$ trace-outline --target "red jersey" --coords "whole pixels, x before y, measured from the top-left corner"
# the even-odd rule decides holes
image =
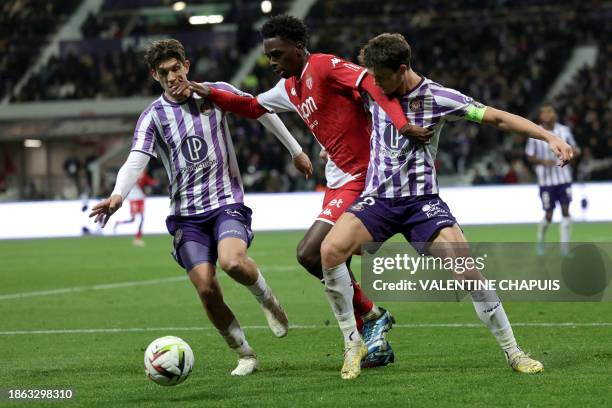
[[[274,88],[257,96],[257,101],[266,109],[277,112],[296,111],[310,129],[317,140],[330,155],[326,170],[327,185],[331,188],[337,188],[353,180],[364,180],[369,162],[369,141],[371,129],[368,119],[369,114],[365,109],[357,88],[368,70],[330,54],[311,54],[299,78],[281,79]]]

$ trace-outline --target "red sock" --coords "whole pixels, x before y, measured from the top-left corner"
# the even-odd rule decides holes
[[[136,239],[141,239],[143,234],[142,235],[142,231],[140,230],[138,230],[136,235]]]
[[[373,303],[366,295],[362,290],[359,284],[354,280],[352,280],[354,292],[353,301],[353,306],[358,328],[360,332],[363,324],[362,316],[371,311],[373,307]]]

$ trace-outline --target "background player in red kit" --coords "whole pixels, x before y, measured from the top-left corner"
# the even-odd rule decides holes
[[[145,200],[146,196],[144,189],[147,186],[153,186],[157,185],[157,180],[149,176],[145,170],[141,175],[132,189],[126,198],[129,200],[130,210],[130,219],[119,221],[116,222],[112,231],[116,232],[118,226],[124,224],[129,224],[134,222],[137,216],[140,218],[136,236],[133,242],[134,246],[144,247],[145,243],[142,239],[142,230],[144,219]]]
[[[323,275],[320,256],[320,244],[339,217],[363,191],[369,158],[369,148],[370,126],[360,93],[367,92],[393,120],[395,126],[405,135],[424,143],[432,135],[428,130],[409,124],[398,101],[387,97],[375,84],[373,79],[364,68],[329,54],[310,54],[306,48],[308,35],[306,26],[301,20],[291,16],[281,15],[270,18],[263,26],[264,50],[270,61],[271,68],[282,78],[273,89],[254,97],[241,97],[216,89],[204,89],[194,83],[192,90],[209,97],[223,109],[249,116],[260,114],[267,111],[282,112],[293,111],[299,114],[328,155],[326,170],[327,185],[322,211],[297,247],[298,261],[313,275],[325,282],[327,295],[337,317],[347,312],[336,310],[338,296],[334,284],[337,277]],[[361,290],[353,276],[353,312],[358,325],[363,324],[363,336],[368,349],[368,356],[363,362],[365,366],[385,365],[393,360],[393,353],[384,336],[392,325],[392,317],[387,311],[374,305]]]

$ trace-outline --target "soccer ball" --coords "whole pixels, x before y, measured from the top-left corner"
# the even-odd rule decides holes
[[[173,386],[181,383],[186,380],[192,370],[194,362],[194,357],[193,352],[189,345],[183,340],[177,337],[171,336],[166,336],[154,340],[147,348],[144,355],[144,360],[145,372],[149,379],[160,385],[167,386]]]

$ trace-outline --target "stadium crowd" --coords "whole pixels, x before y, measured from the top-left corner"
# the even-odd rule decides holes
[[[561,4],[550,0],[522,1],[486,0],[384,2],[372,0],[318,0],[305,19],[311,30],[310,51],[332,53],[356,62],[360,46],[382,30],[402,32],[413,46],[413,67],[417,72],[493,106],[536,119],[537,107],[570,56],[574,45],[596,43],[610,34],[609,20],[612,9],[597,2],[568,1]],[[44,69],[34,75],[13,101],[24,101],[157,95],[159,90],[144,68],[139,48],[124,48],[107,53],[67,52],[52,59]],[[594,68],[585,68],[554,102],[561,121],[571,126],[583,153],[576,166],[580,179],[612,178],[607,158],[612,157],[612,118],[610,102],[612,58],[610,45],[602,41],[598,62]],[[483,128],[460,121],[449,125],[441,139],[437,162],[439,175],[460,175],[476,184],[528,182],[533,180],[533,175],[524,159],[524,138],[520,135],[505,136],[492,129]],[[286,114],[282,117],[316,165],[315,180],[307,182],[294,174],[290,159],[280,144],[256,122],[232,117],[234,140],[247,191],[289,191],[311,189],[324,182],[323,162],[318,159],[319,147],[296,114]],[[170,36],[186,31],[215,36],[209,27],[189,26],[184,17],[162,24],[138,15],[137,8],[145,6],[170,6],[172,2],[164,0],[105,0],[101,15],[90,15],[81,29],[85,41],[115,40],[164,33]],[[247,50],[260,41],[253,23],[261,11],[257,8],[243,6],[254,2],[233,1],[225,18],[238,26],[233,45],[205,41],[186,44],[188,57],[192,60],[192,80],[229,80]],[[268,66],[266,57],[262,55],[241,86],[244,90],[256,94],[271,88],[278,80]],[[290,2],[282,2],[273,12],[280,12]]]

